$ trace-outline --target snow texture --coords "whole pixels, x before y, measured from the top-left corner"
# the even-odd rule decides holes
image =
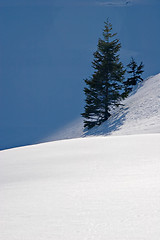
[[[144,134],[146,135],[123,136],[91,137],[86,138],[60,141],[19,148],[0,152],[0,240],[48,240],[52,239],[57,240],[107,240],[135,240],[139,239],[148,240],[160,240],[160,229],[159,225],[160,219],[160,134]]]
[[[42,140],[42,142],[46,142],[51,141],[67,139],[78,138],[83,136],[83,119],[81,118],[77,118],[79,119],[76,119],[69,124],[68,124],[61,129],[56,132],[57,133],[52,134],[46,138]]]

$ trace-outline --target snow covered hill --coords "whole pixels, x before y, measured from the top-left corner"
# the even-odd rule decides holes
[[[160,133],[160,74],[156,75],[147,79],[142,83],[135,87],[135,88],[130,96],[122,102],[123,106],[120,107],[113,112],[111,117],[105,122],[101,126],[95,127],[85,134],[88,135],[121,135],[132,134],[155,133]]]
[[[134,134],[151,133],[160,132],[160,95],[159,91],[160,87],[160,74],[146,79],[143,83],[136,86],[131,96],[121,103],[123,103],[123,107],[118,108],[113,112],[111,117],[104,123],[101,126],[93,128],[93,129],[84,133],[83,124],[83,118],[76,119],[56,132],[53,133],[49,131],[47,136],[36,139],[32,135],[28,136],[27,144],[39,143],[58,140],[77,138],[86,136],[97,135],[119,135]],[[13,138],[8,136],[13,134],[9,133],[4,138],[4,132],[0,136],[0,149],[8,148],[8,146],[12,146],[10,140]],[[15,139],[17,143],[15,146],[19,146],[18,142],[22,143],[20,145],[24,145],[24,141],[23,141],[26,137],[25,131],[23,132],[18,132]],[[18,136],[20,136],[22,142],[20,141]],[[41,130],[43,133],[43,126]],[[9,144],[3,144],[7,142]]]
[[[146,240],[160,240],[160,229],[159,225],[160,219],[160,134],[147,134],[145,135],[93,137],[78,139],[60,141],[8,150],[0,152],[0,239],[3,240],[72,240],[137,240],[141,239]]]
[[[132,94],[126,99],[122,103],[123,105],[112,112],[112,116],[105,122],[100,126],[95,127],[89,131],[83,132],[83,120],[79,119],[67,126],[63,129],[55,134],[50,136],[46,139],[44,141],[58,140],[75,138],[84,136],[99,135],[118,135],[152,133],[160,133],[160,74],[149,78],[144,81],[138,85],[134,88]]]

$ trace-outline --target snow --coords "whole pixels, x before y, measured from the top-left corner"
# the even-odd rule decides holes
[[[62,128],[61,129],[56,131],[54,134],[49,134],[51,135],[46,138],[41,141],[44,142],[59,140],[67,139],[78,138],[83,136],[83,120],[82,118],[78,118],[74,120],[70,123],[66,125]]]
[[[160,218],[160,98],[160,73],[136,86],[132,94],[124,101],[122,107],[114,111],[112,117],[106,122],[83,135],[80,122],[68,127],[59,133],[58,138],[84,136],[81,138],[58,141],[0,151],[0,240],[7,240],[92,240],[160,240],[160,230],[159,226]]]
[[[34,239],[41,240],[47,240],[51,239],[58,240],[90,240],[105,239],[116,240],[135,240],[139,239],[150,240],[159,240],[160,236],[160,230],[159,226],[160,218],[160,150],[159,146],[160,138],[160,134],[143,134],[145,135],[121,136],[93,137],[60,141],[12,149],[0,152],[0,239],[5,240],[30,240]]]
[[[49,141],[67,139],[77,138],[81,137],[97,135],[130,135],[135,134],[156,133],[160,133],[160,90],[159,92],[160,86],[160,73],[155,76],[150,77],[138,84],[133,90],[132,94],[126,99],[122,102],[123,106],[121,106],[113,111],[111,117],[105,122],[100,126],[95,127],[90,130],[85,132],[83,128],[83,119],[81,118],[77,119],[70,124],[66,126],[55,134],[52,134],[42,141]]]
[[[122,102],[123,106],[121,106],[114,111],[113,110],[112,116],[107,120],[109,121],[104,122],[101,126],[95,127],[86,133],[85,135],[118,135],[152,133],[160,133],[160,74],[149,78],[135,87],[135,88],[130,96]]]

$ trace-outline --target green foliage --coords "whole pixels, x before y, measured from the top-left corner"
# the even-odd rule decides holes
[[[103,39],[99,39],[98,44],[97,50],[94,54],[94,59],[92,65],[94,69],[94,73],[93,73],[91,78],[85,80],[87,87],[84,88],[84,92],[86,97],[86,104],[84,109],[85,111],[81,114],[84,118],[84,127],[91,128],[95,126],[95,125],[99,125],[110,117],[110,112],[112,108],[119,105],[122,98],[122,91],[124,84],[123,85],[125,71],[121,62],[120,61],[118,53],[121,47],[120,41],[116,38],[116,34],[112,34],[112,26],[107,19],[105,23],[105,27],[103,33]]]
[[[128,78],[126,82],[125,80],[125,94],[128,95],[132,90],[133,86],[137,84],[139,82],[143,81],[143,78],[141,76],[144,71],[144,66],[142,62],[138,66],[134,59],[133,57],[132,57],[129,64],[127,65],[128,69],[127,73],[131,75],[132,76]]]

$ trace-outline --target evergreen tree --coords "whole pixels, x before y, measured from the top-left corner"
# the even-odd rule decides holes
[[[105,23],[105,27],[103,31],[103,39],[99,39],[98,44],[97,50],[94,54],[94,59],[92,65],[94,69],[94,73],[93,73],[91,78],[85,80],[87,87],[84,88],[84,91],[86,98],[85,112],[81,114],[84,118],[84,127],[91,128],[95,126],[95,125],[99,125],[110,117],[110,112],[112,108],[119,105],[122,98],[122,94],[123,83],[125,71],[121,62],[120,61],[118,53],[121,47],[119,40],[115,38],[116,34],[112,34],[112,26],[107,19]]]
[[[141,76],[144,71],[144,66],[142,62],[141,62],[139,66],[138,66],[133,57],[132,57],[130,62],[127,66],[129,70],[126,72],[128,73],[132,76],[130,77],[129,77],[125,83],[126,87],[125,93],[126,91],[127,93],[127,94],[132,91],[133,86],[137,84],[139,82],[143,81],[143,78]]]

